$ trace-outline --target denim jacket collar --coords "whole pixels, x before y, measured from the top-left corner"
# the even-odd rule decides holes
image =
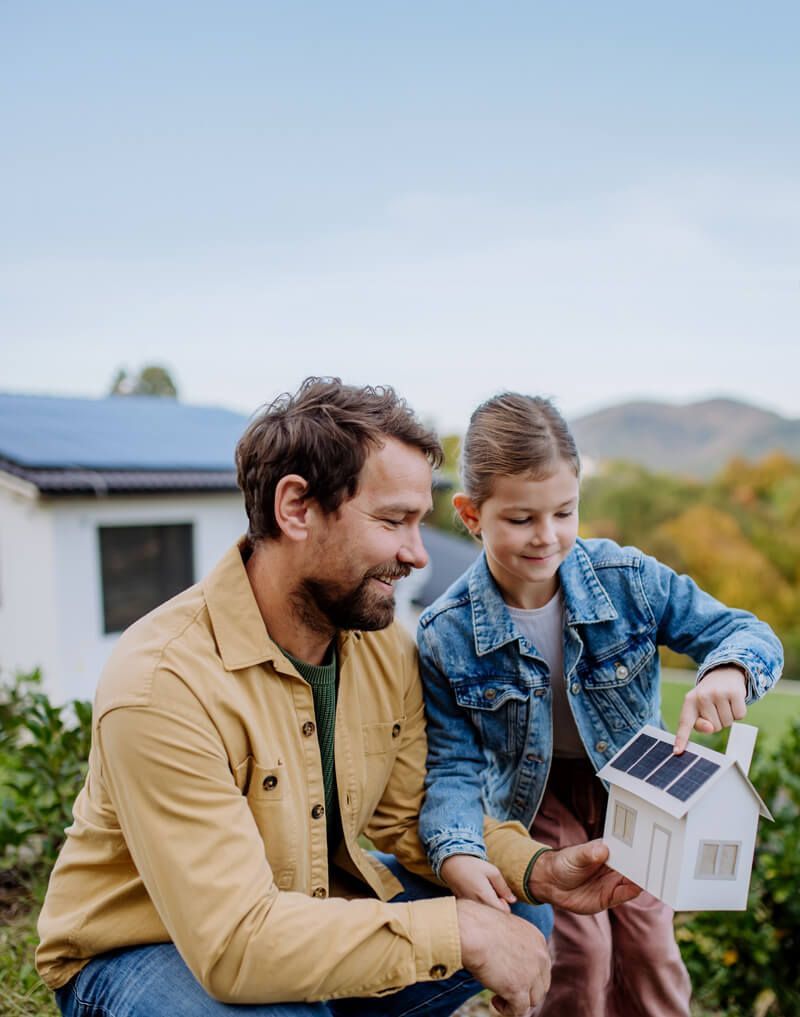
[[[468,585],[471,604],[476,654],[481,657],[506,644],[520,639],[521,635],[514,623],[489,568],[484,551],[472,566],[469,574]],[[559,576],[565,608],[566,624],[571,625],[617,620],[618,614],[596,574],[589,556],[578,541],[559,569]]]

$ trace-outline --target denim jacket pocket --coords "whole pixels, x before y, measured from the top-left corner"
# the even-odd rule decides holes
[[[505,679],[482,678],[480,682],[454,683],[453,692],[459,706],[467,711],[478,730],[482,744],[492,752],[503,755],[516,753],[518,740],[523,739],[527,725],[528,693]]]
[[[610,728],[615,732],[634,731],[649,721],[653,721],[652,666],[656,658],[656,646],[647,638],[637,638],[613,650],[588,666],[587,672],[583,677],[583,683],[595,706]]]

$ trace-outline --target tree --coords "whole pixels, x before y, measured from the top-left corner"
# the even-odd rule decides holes
[[[129,374],[127,370],[120,368],[114,377],[109,394],[115,396],[139,395],[177,399],[178,394],[176,385],[166,367],[152,364],[143,366],[137,374]]]

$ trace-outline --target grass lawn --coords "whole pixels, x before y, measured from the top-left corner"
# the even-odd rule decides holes
[[[10,873],[0,872],[0,1017],[58,1017],[59,1012],[51,994],[40,980],[33,966],[34,951],[37,942],[35,922],[44,888],[43,881],[35,886],[20,886]]]

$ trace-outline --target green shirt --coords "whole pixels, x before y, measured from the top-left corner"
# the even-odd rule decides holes
[[[335,850],[341,837],[341,823],[336,782],[334,748],[334,739],[338,673],[338,662],[334,645],[331,650],[329,662],[318,665],[313,665],[298,659],[284,649],[284,653],[311,687],[314,705],[324,787],[329,854]]]

